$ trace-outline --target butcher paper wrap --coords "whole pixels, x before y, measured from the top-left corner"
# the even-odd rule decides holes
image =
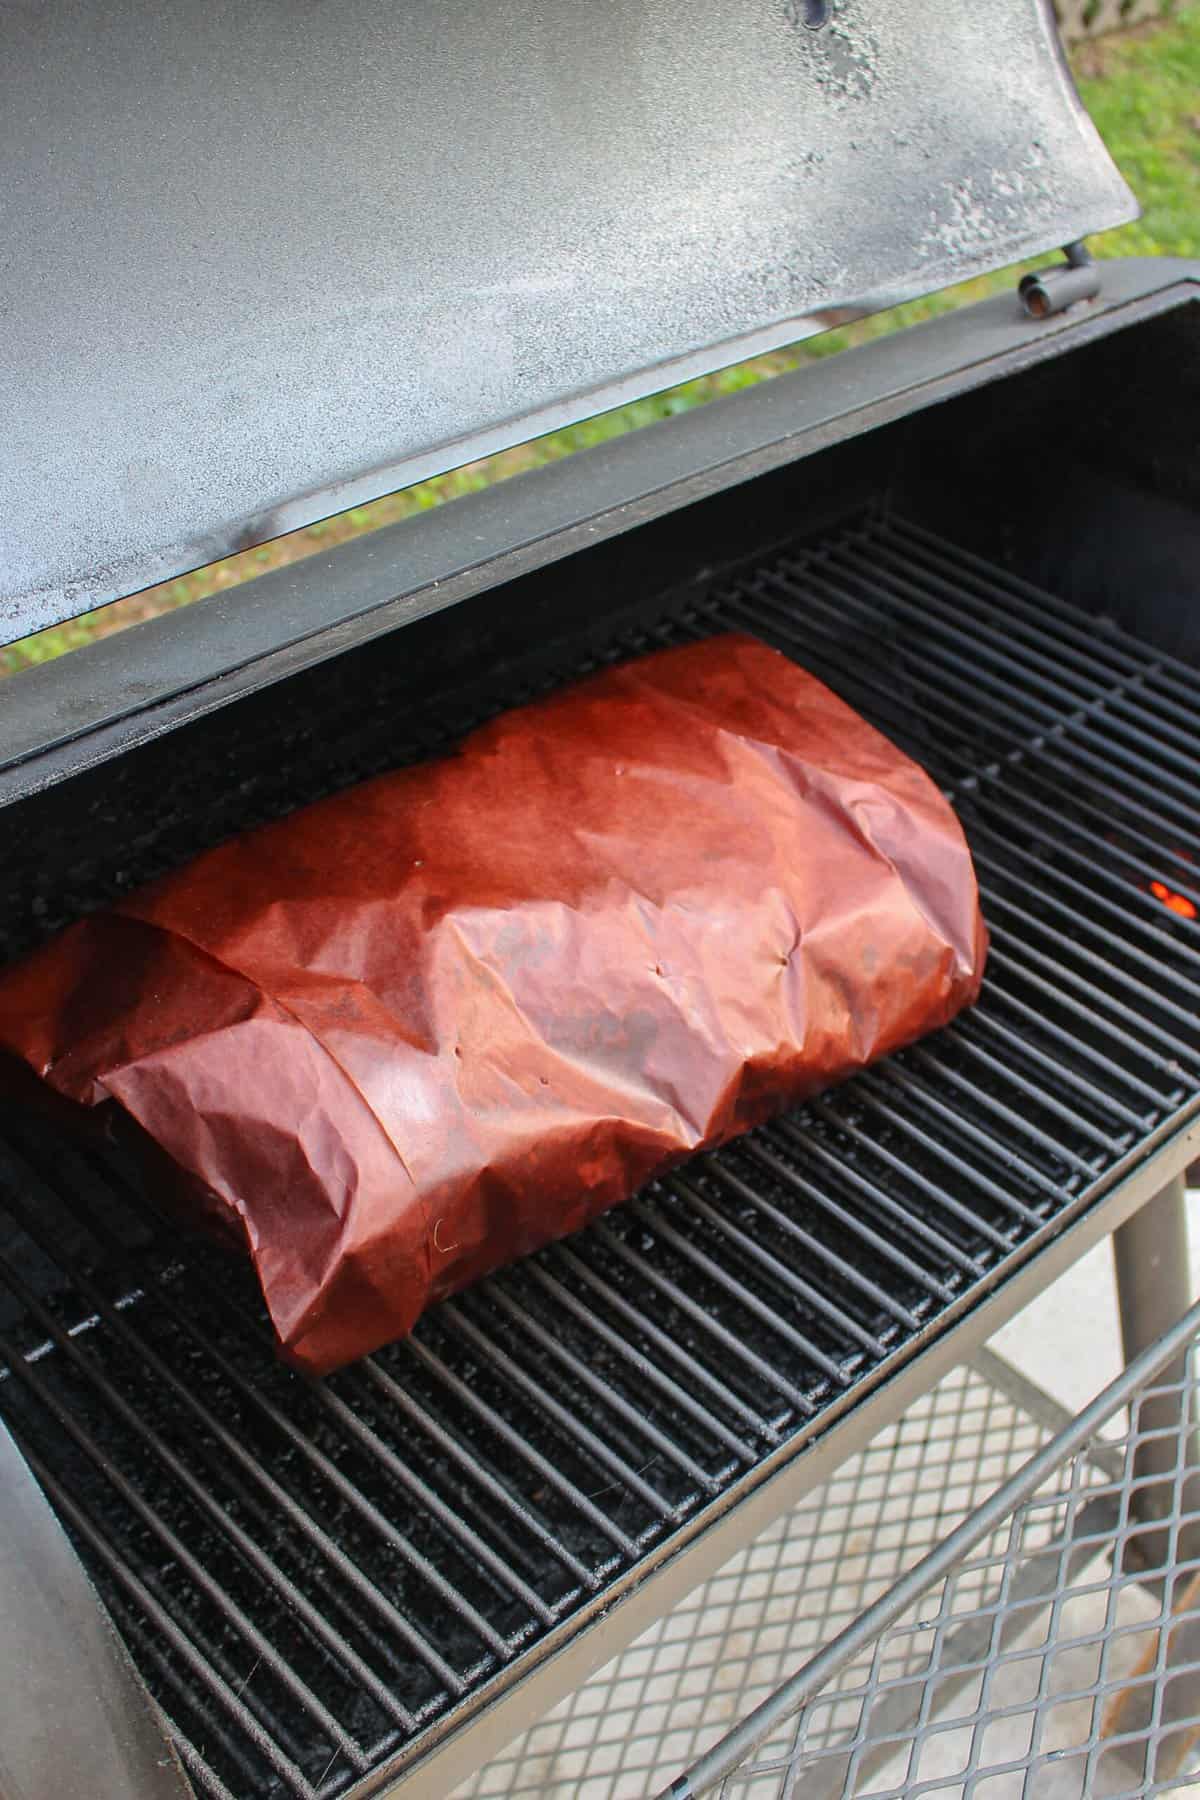
[[[814,678],[753,638],[726,635],[637,659],[493,721],[445,759],[387,774],[233,840],[69,931],[0,975],[0,1042],[70,1101],[123,1108],[179,1168],[196,1209],[231,1221],[252,1255],[282,1348],[304,1370],[323,1373],[408,1331],[429,1302],[584,1224],[682,1156],[716,1144],[948,1020],[978,994],[987,943],[970,855],[955,815],[930,778]]]

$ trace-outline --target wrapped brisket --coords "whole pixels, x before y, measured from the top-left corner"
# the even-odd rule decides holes
[[[953,811],[926,774],[810,675],[755,639],[725,635],[632,661],[488,723],[445,759],[385,775],[231,841],[65,934],[0,975],[0,1043],[73,1103],[122,1108],[177,1167],[196,1210],[232,1222],[254,1261],[283,1351],[308,1372],[323,1373],[409,1330],[429,1302],[584,1224],[682,1156],[716,1144],[948,1020],[979,992],[986,942],[970,855]]]

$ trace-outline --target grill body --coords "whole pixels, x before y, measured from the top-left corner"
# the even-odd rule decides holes
[[[980,1008],[921,1046],[661,1182],[596,1226],[435,1310],[413,1338],[316,1387],[278,1365],[246,1271],[163,1225],[137,1171],[13,1107],[0,1131],[0,1411],[95,1582],[199,1792],[218,1798],[437,1793],[678,1594],[1182,1166],[1200,1124],[1200,924],[1163,904],[1154,883],[1200,909],[1200,805],[1196,803],[1200,501],[1194,437],[1200,410],[1200,274],[1180,266],[1106,268],[1100,305],[1038,326],[1002,300],[706,409],[268,581],[241,620],[242,657],[203,607],[21,681],[0,737],[10,861],[0,907],[6,955],[223,835],[381,768],[439,751],[488,714],[617,656],[729,627],[753,630],[815,672],[927,767],[956,804],[974,849],[995,949]]]

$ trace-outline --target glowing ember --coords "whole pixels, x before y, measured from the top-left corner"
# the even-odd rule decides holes
[[[1170,910],[1181,917],[1190,920],[1197,920],[1198,913],[1196,905],[1186,897],[1171,890],[1161,882],[1156,880],[1149,883],[1149,891]]]

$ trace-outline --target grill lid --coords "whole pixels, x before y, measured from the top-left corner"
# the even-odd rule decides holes
[[[430,7],[413,0],[235,1],[95,0],[89,11],[19,4],[2,9],[0,207],[8,277],[0,286],[0,638],[14,637],[495,449],[822,328],[838,310],[885,306],[1130,219],[1137,209],[1071,88],[1044,0],[612,0],[602,8],[494,0]]]

